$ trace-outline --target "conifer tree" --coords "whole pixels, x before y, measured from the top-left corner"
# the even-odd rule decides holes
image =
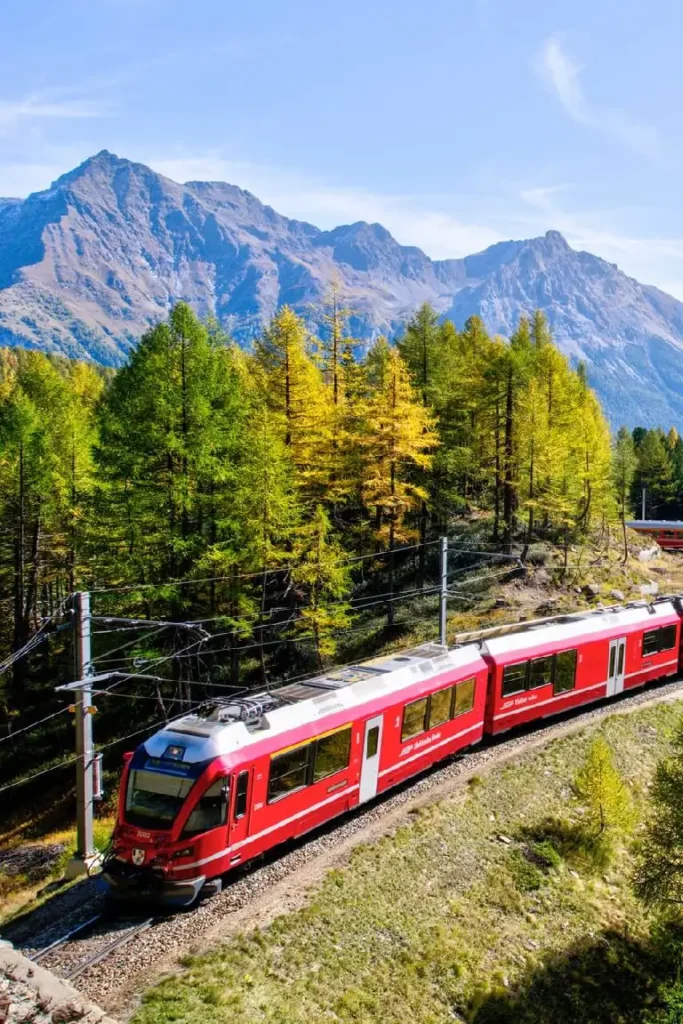
[[[345,326],[352,311],[342,305],[339,281],[335,278],[332,282],[330,289],[330,297],[321,317],[326,332],[321,345],[324,372],[332,392],[332,401],[335,408],[339,406],[343,398],[343,388],[341,382],[345,345],[344,338]]]
[[[242,409],[234,360],[224,338],[209,333],[185,304],[176,305],[168,320],[149,331],[109,389],[100,412],[100,440],[97,450],[99,477],[97,516],[101,528],[95,545],[100,552],[100,570],[114,580],[151,583],[191,574],[207,543],[216,543],[222,530],[230,527],[223,506],[232,490],[238,429]]]
[[[644,488],[646,492],[646,518],[666,517],[674,492],[673,469],[670,455],[662,432],[657,430],[644,430],[638,436],[636,427],[634,438],[638,463],[634,479],[634,504],[638,501]]]
[[[284,307],[277,315],[256,346],[256,360],[263,372],[267,399],[279,425],[283,439],[296,473],[296,482],[303,502],[310,504],[327,498],[331,473],[330,458],[330,443],[333,409],[329,387],[325,385],[320,367],[312,355],[312,346],[303,322],[289,307]]]
[[[327,657],[333,657],[338,645],[338,634],[344,631],[352,621],[351,608],[347,601],[352,586],[349,568],[342,545],[333,535],[329,518],[322,506],[317,505],[309,521],[303,524],[297,532],[292,558],[291,580],[300,605],[298,617],[293,633],[304,638],[312,635],[318,661],[321,667]]]
[[[522,317],[516,330],[511,338],[509,347],[499,354],[500,366],[496,375],[503,383],[503,441],[502,464],[503,490],[503,543],[506,551],[511,551],[515,513],[518,505],[519,473],[519,423],[523,392],[529,378],[532,349],[528,318]]]
[[[70,509],[72,466],[68,427],[69,391],[65,376],[47,356],[36,351],[20,354],[0,386],[0,583],[5,600],[5,621],[12,624],[11,637],[6,636],[13,651],[21,650],[37,627],[40,606],[45,614],[54,610],[57,600],[69,592],[65,585],[69,572]],[[13,668],[13,703],[20,710],[25,703],[26,662],[21,658]]]
[[[267,404],[245,378],[243,394],[249,395],[248,427],[243,434],[243,443],[236,479],[231,512],[234,522],[234,539],[225,552],[222,548],[213,556],[211,569],[218,567],[224,572],[221,561],[227,554],[227,560],[238,573],[261,574],[253,578],[257,588],[251,597],[243,592],[241,605],[238,611],[242,621],[256,623],[258,648],[263,682],[267,681],[264,635],[269,601],[269,587],[280,595],[279,578],[272,575],[274,569],[290,564],[301,512],[295,488],[293,467],[279,430],[273,423],[273,415]]]
[[[319,460],[328,465],[328,478],[324,498],[336,522],[342,518],[340,503],[348,507],[352,503],[354,490],[353,467],[357,439],[353,429],[359,411],[352,406],[360,394],[353,381],[358,369],[353,350],[354,341],[344,335],[351,310],[342,305],[339,282],[335,279],[331,286],[331,294],[321,316],[324,332],[320,347],[320,363],[327,392],[321,411],[330,419],[326,430],[321,431]]]
[[[613,763],[611,748],[602,736],[598,735],[591,743],[585,760],[574,781],[574,788],[578,799],[584,805],[586,812],[583,821],[584,832],[592,850],[598,858],[608,857],[617,836],[630,828],[633,822],[633,811],[630,793]]]
[[[364,484],[364,500],[375,509],[375,535],[380,545],[393,547],[396,541],[406,541],[412,534],[405,520],[426,495],[423,488],[410,481],[413,467],[428,468],[431,462],[431,451],[438,443],[431,414],[421,403],[413,391],[408,371],[398,351],[381,337],[370,350],[367,360],[367,371],[371,390],[367,406],[368,427],[365,443],[371,455]]]
[[[419,509],[428,496],[424,487],[415,482],[415,470],[427,470],[431,464],[431,452],[438,444],[432,416],[413,391],[408,370],[397,349],[390,347],[384,338],[380,338],[367,355],[367,369],[370,393],[367,405],[367,431],[364,440],[368,454],[363,490],[364,500],[375,512],[374,534],[378,546],[393,549],[397,541],[404,541],[414,535],[407,523],[408,514]],[[390,561],[390,589],[393,589],[393,557]],[[393,623],[393,604],[389,604],[389,623]]]
[[[442,361],[441,336],[438,321],[438,315],[429,303],[424,303],[407,323],[404,333],[397,346],[402,358],[412,375],[414,387],[421,396],[423,407],[438,405],[439,372]]]
[[[412,377],[414,387],[421,396],[423,408],[435,410],[440,406],[441,390],[438,383],[444,379],[444,358],[447,349],[440,347],[441,335],[438,324],[438,316],[430,304],[424,303],[407,324],[403,338],[397,343],[398,350]],[[428,520],[428,510],[427,503],[428,483],[426,477],[427,469],[422,468],[420,484],[426,495],[421,500],[420,511],[419,542],[421,546],[419,553],[419,585],[424,585],[425,565],[425,548]]]
[[[628,549],[626,529],[626,520],[630,513],[630,500],[632,487],[637,464],[637,459],[631,435],[626,427],[622,426],[618,431],[613,445],[612,464],[612,479],[623,532],[624,562],[628,560]]]

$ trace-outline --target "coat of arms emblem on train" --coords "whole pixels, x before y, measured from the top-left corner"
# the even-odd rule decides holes
[[[136,866],[140,866],[144,863],[145,857],[145,850],[140,848],[134,848],[132,851],[132,861]]]

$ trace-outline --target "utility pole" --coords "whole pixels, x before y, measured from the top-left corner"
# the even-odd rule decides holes
[[[93,687],[120,677],[152,680],[158,682],[166,681],[161,677],[143,673],[112,671],[94,675],[91,648],[91,628],[90,593],[79,592],[74,595],[73,624],[75,628],[76,680],[56,688],[58,692],[72,692],[76,698],[70,709],[74,714],[77,775],[77,849],[66,869],[66,879],[72,879],[88,873],[100,864],[101,856],[94,845],[93,824],[93,802],[102,798],[102,755],[95,753],[93,746],[92,717],[96,710],[92,703]],[[119,623],[191,628],[199,634],[201,639],[208,639],[210,634],[198,624],[145,620],[115,617],[100,618],[96,621]]]
[[[94,758],[92,730],[92,716],[95,710],[92,704],[92,681],[90,595],[87,591],[74,594],[76,670],[77,681],[57,689],[75,691],[74,714],[75,718],[77,765],[77,846],[76,853],[67,866],[66,878],[74,878],[87,873],[98,862],[99,856],[94,844],[93,828],[94,774]]]
[[[642,489],[642,520],[645,521],[646,517],[646,489],[644,486]]]
[[[439,617],[440,619],[439,638],[440,645],[447,646],[447,608],[448,586],[448,541],[447,536],[440,537],[440,582],[441,580],[439,603]]]

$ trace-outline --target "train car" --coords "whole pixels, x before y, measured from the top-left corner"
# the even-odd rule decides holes
[[[191,904],[201,892],[220,889],[222,875],[280,843],[298,836],[368,800],[441,759],[482,740],[489,668],[475,644],[449,650],[438,645],[425,645],[396,655],[377,659],[239,701],[219,700],[211,707],[168,724],[126,758],[119,799],[118,822],[103,875],[114,898],[150,898],[173,905]]]
[[[593,611],[486,640],[482,646],[482,654],[491,668],[485,724],[486,733],[492,735],[605,697],[609,697],[652,680],[676,674],[679,666],[681,620],[677,609],[670,600],[651,604],[640,603],[629,607]]]
[[[683,550],[683,522],[679,521],[635,520],[626,522],[626,526],[645,536],[649,537],[664,550]]]

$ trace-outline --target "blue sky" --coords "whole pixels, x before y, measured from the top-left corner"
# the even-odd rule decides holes
[[[417,244],[433,257],[462,256],[504,238],[530,237],[557,227],[574,246],[596,252],[636,277],[683,297],[683,211],[680,169],[683,146],[683,4],[675,0],[411,0],[192,0],[3,0],[3,61],[0,67],[0,195],[22,195],[47,186],[56,176],[103,148],[146,163],[176,179],[223,179],[247,188],[282,212],[326,227],[361,219],[383,222],[403,244]]]

